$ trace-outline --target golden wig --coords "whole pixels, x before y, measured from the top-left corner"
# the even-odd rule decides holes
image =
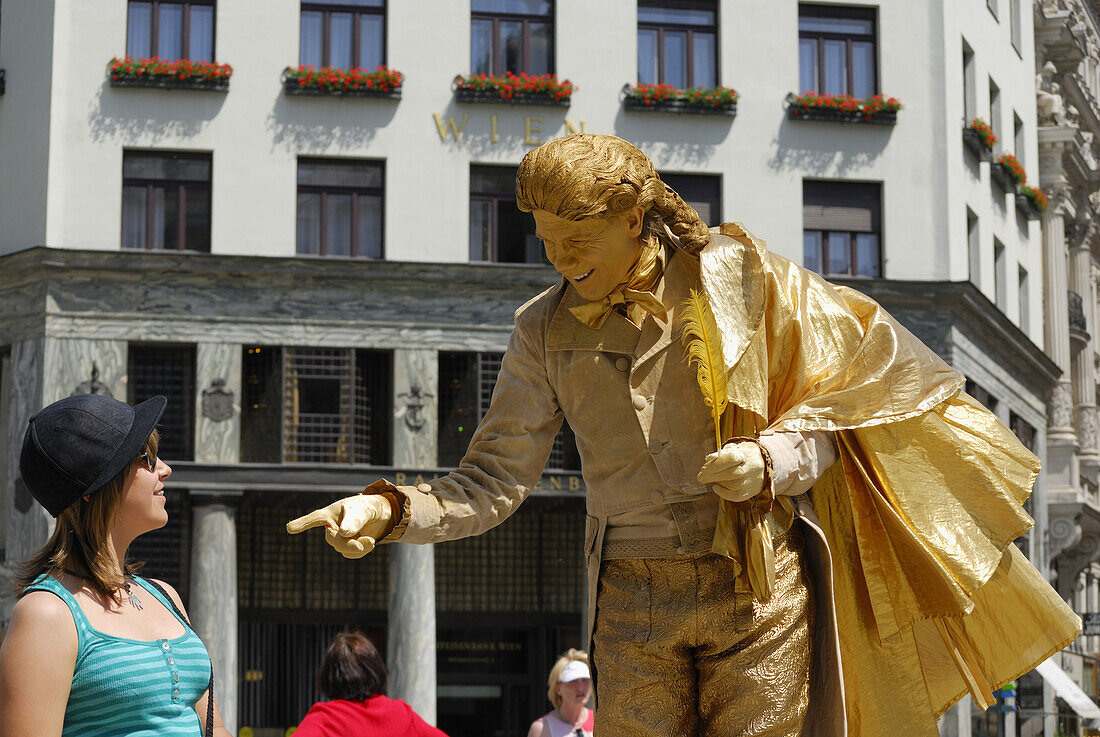
[[[616,136],[581,133],[554,139],[530,151],[521,162],[517,176],[516,199],[519,209],[526,212],[541,210],[567,220],[577,221],[588,218],[619,215],[638,205],[645,210],[644,241],[662,235],[666,225],[686,252],[697,253],[709,242],[709,231],[694,209],[685,203],[679,195],[662,181],[648,157],[632,144]]]

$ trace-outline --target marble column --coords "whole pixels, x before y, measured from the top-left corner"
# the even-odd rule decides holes
[[[1082,473],[1087,473],[1095,485],[1097,471],[1100,467],[1100,443],[1097,436],[1096,373],[1093,338],[1073,355],[1072,372],[1075,428],[1080,447],[1079,456]],[[1092,312],[1089,308],[1093,293],[1092,276],[1092,257],[1088,246],[1083,244],[1070,249],[1071,282],[1073,290],[1082,298],[1086,330],[1091,336],[1096,330]]]
[[[434,560],[434,548],[430,545],[407,545],[398,543],[391,546],[390,595],[388,624],[387,663],[390,671],[389,696],[406,700],[429,724],[436,724],[436,634]],[[437,460],[438,358],[434,350],[394,350],[394,375],[393,464],[398,467],[415,468],[436,466]]]
[[[968,695],[953,706],[940,718],[938,725],[940,737],[972,737],[972,720],[971,716],[972,706],[972,698]]]
[[[238,344],[208,343],[198,343],[196,353],[196,396],[195,461],[209,463],[239,463],[241,430],[242,346]]]
[[[205,494],[200,491],[191,491],[193,517],[191,543],[191,567],[188,609],[193,627],[204,643],[212,659],[215,678],[215,696],[227,730],[235,734],[237,730],[238,619],[237,610],[237,544],[235,522],[236,498],[223,494]]]
[[[1071,379],[1067,268],[1065,236],[1064,196],[1058,198],[1042,215],[1042,236],[1044,263],[1045,339],[1047,353],[1063,372],[1057,383],[1051,391],[1048,404],[1047,463],[1046,471],[1048,487],[1052,492],[1075,492],[1078,487],[1078,469],[1076,461],[1077,439],[1073,424],[1073,390]]]
[[[1088,578],[1087,601],[1087,608],[1083,611],[1093,613],[1100,612],[1100,578],[1097,577],[1100,573],[1095,565],[1091,569]],[[1090,653],[1100,652],[1100,636],[1089,636],[1086,651]]]
[[[5,557],[7,562],[13,564],[24,560],[44,544],[52,530],[51,519],[44,509],[33,500],[19,476],[18,460],[24,434],[30,417],[43,406],[43,386],[45,339],[38,338],[17,342],[12,345],[8,364],[12,381],[10,385],[7,445],[3,450],[7,458],[7,476],[4,480],[5,492]],[[2,612],[5,625],[11,610]]]

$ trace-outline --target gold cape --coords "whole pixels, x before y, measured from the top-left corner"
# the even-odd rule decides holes
[[[702,280],[722,336],[730,399],[747,419],[734,431],[834,431],[840,458],[812,489],[812,503],[832,552],[833,589],[849,736],[895,735],[901,725],[912,736],[938,735],[934,720],[969,691],[982,708],[994,702],[991,691],[1026,672],[1077,637],[1081,621],[1012,542],[1034,524],[1022,507],[1036,479],[1040,463],[995,416],[962,391],[964,379],[873,301],[855,290],[834,285],[772,253],[739,225],[731,223],[712,230],[712,241],[700,254]],[[750,507],[722,502],[713,550],[736,560],[758,577],[767,556],[753,549],[760,520],[745,512]],[[789,525],[790,505],[783,499],[770,511]]]

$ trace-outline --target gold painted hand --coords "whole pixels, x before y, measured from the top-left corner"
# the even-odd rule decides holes
[[[743,502],[755,497],[764,490],[765,474],[765,462],[761,449],[756,443],[749,441],[727,444],[720,451],[708,455],[697,477],[699,482],[712,484],[713,491],[721,497],[732,502]]]
[[[327,506],[288,522],[286,526],[288,533],[297,534],[315,527],[324,526],[326,540],[337,552],[349,559],[361,558],[373,550],[377,539],[385,535],[393,525],[391,505],[384,495],[376,494],[360,494],[339,500]]]

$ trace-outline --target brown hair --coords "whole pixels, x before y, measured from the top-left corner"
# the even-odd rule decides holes
[[[548,697],[555,709],[561,706],[563,700],[561,695],[557,691],[556,687],[560,681],[561,673],[568,664],[573,661],[578,660],[588,664],[588,655],[584,652],[571,648],[557,660],[550,672],[548,679]]]
[[[652,163],[637,147],[616,136],[589,134],[574,134],[549,141],[527,153],[521,162],[517,176],[516,195],[517,206],[523,211],[543,210],[566,220],[578,221],[587,218],[619,215],[636,206],[642,207],[645,212],[643,239],[648,242],[663,235],[665,225],[675,235],[683,249],[690,253],[698,253],[709,241],[709,231],[694,209],[685,203],[677,193],[661,180]]]
[[[67,569],[85,577],[88,584],[94,591],[121,604],[125,581],[108,540],[109,530],[117,514],[127,481],[140,462],[140,453],[118,474],[103,486],[71,504],[58,515],[53,533],[43,548],[18,567],[14,582],[19,594],[43,574],[58,576]],[[155,456],[159,446],[159,435],[154,429],[142,451]],[[142,564],[124,563],[126,575],[136,573]]]
[[[362,632],[339,633],[328,648],[317,676],[318,688],[326,698],[354,701],[363,701],[386,692],[388,672],[380,654],[374,645]]]

